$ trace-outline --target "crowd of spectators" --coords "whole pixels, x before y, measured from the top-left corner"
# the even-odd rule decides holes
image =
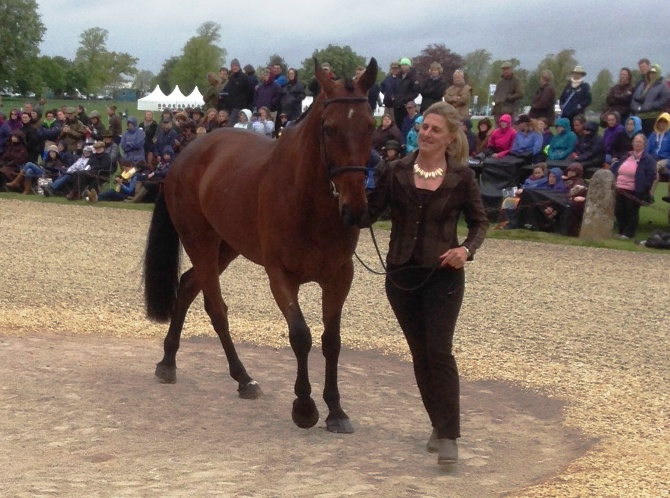
[[[408,57],[392,63],[387,77],[367,93],[372,113],[379,104],[386,108],[372,139],[373,157],[388,159],[416,152],[417,134],[422,122],[421,115],[431,104],[442,100],[453,105],[462,118],[462,128],[468,139],[471,165],[483,167],[524,164],[531,183],[521,177],[517,194],[521,206],[523,191],[560,188],[562,182],[555,178],[557,167],[566,180],[578,170],[578,178],[588,178],[601,167],[610,168],[617,176],[617,188],[628,191],[641,202],[651,201],[660,174],[667,174],[670,140],[665,137],[670,123],[670,86],[661,74],[661,67],[645,59],[639,61],[641,80],[633,83],[631,69],[622,67],[617,84],[610,89],[599,122],[585,120],[585,114],[592,102],[590,85],[585,81],[586,71],[577,64],[560,94],[554,86],[554,76],[549,69],[540,72],[540,82],[527,115],[517,113],[524,92],[511,63],[505,61],[493,97],[492,118],[479,119],[474,132],[470,114],[473,93],[464,71],[458,68],[452,75],[453,84],[448,85],[441,64],[433,62],[425,75],[418,74]],[[149,110],[142,121],[119,115],[115,106],[108,106],[105,121],[97,110],[87,114],[83,106],[41,110],[28,101],[22,109],[11,109],[7,118],[0,112],[0,171],[5,188],[29,194],[36,190],[36,178],[46,178],[45,195],[66,195],[71,199],[81,198],[138,201],[152,200],[176,156],[200,136],[223,127],[241,128],[272,138],[280,138],[281,130],[299,117],[307,90],[316,95],[320,91],[316,78],[304,85],[294,67],[285,72],[279,63],[262,69],[259,78],[250,64],[243,69],[238,59],[232,59],[230,67],[207,73],[208,86],[204,94],[205,109],[163,110],[157,121]],[[654,162],[654,180],[632,185],[619,177],[630,174],[630,159],[638,133],[645,136],[645,161]],[[320,68],[331,78],[337,78],[327,61]],[[511,200],[506,200],[503,218],[509,218]],[[359,66],[351,77],[355,81],[366,68]],[[112,193],[98,193],[103,183]],[[554,111],[557,100],[561,112]],[[629,237],[630,229],[620,234]],[[543,170],[543,178],[535,178]]]

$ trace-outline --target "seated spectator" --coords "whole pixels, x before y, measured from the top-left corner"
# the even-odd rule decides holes
[[[90,167],[88,163],[93,152],[93,146],[85,146],[82,152],[82,156],[66,169],[65,173],[58,178],[51,184],[44,187],[44,193],[45,197],[60,195],[64,195],[67,193],[69,200],[74,200],[79,197],[79,192],[75,195],[71,193],[76,191],[73,184],[76,178],[76,172],[87,171]]]
[[[635,135],[642,131],[641,122],[640,118],[636,116],[631,116],[626,120],[624,128],[624,133],[616,135],[611,147],[612,162],[610,165],[619,160],[632,150],[632,141]]]
[[[6,184],[7,189],[23,189],[21,193],[24,195],[32,194],[32,188],[35,181],[36,180],[44,175],[44,171],[36,164],[32,162],[26,162],[15,179],[11,182]]]
[[[539,163],[535,165],[531,174],[523,183],[521,188],[513,189],[513,196],[508,196],[503,199],[498,222],[496,229],[505,228],[513,217],[513,211],[517,208],[521,195],[525,189],[543,188],[547,183],[547,163]]]
[[[46,176],[54,179],[65,173],[67,167],[61,158],[58,146],[56,145],[49,145],[47,148],[47,155],[42,165]]]
[[[58,151],[60,156],[60,158],[66,167],[70,166],[79,159],[80,155],[76,154],[78,153],[68,151],[67,144],[64,140],[60,140],[57,144]]]
[[[453,106],[459,113],[462,119],[466,119],[470,117],[470,106],[472,98],[472,87],[465,82],[465,73],[461,70],[456,70],[453,74],[453,84],[446,89],[443,96],[443,100]]]
[[[144,130],[138,127],[137,119],[131,116],[127,120],[127,128],[121,139],[120,147],[123,151],[123,156],[124,160],[132,162],[134,164],[141,160],[145,160],[144,148],[145,138],[145,134]]]
[[[564,214],[566,218],[562,224],[566,225],[565,232],[568,236],[578,237],[581,227],[584,211],[586,196],[588,190],[584,182],[584,174],[582,165],[578,163],[572,163],[567,169],[563,178],[567,191],[567,196],[569,208]]]
[[[544,157],[542,151],[542,135],[538,132],[531,129],[530,124],[530,118],[527,114],[523,114],[518,117],[517,123],[518,129],[509,153],[514,156],[526,159],[533,163],[543,161]]]
[[[418,113],[417,104],[412,100],[405,104],[406,114],[400,126],[401,142],[402,146],[406,144],[407,135],[414,127],[414,123],[420,114]]]
[[[86,127],[88,127],[90,123],[90,121],[89,116],[87,116],[85,107],[82,105],[78,105],[76,109],[76,116],[79,121]]]
[[[24,133],[26,146],[28,155],[27,161],[34,163],[37,163],[43,151],[41,142],[38,130],[32,125],[29,113],[22,113],[21,118],[23,125],[21,129]]]
[[[272,117],[270,109],[267,107],[261,107],[258,113],[256,113],[252,119],[252,130],[255,132],[265,136],[271,138],[274,131],[274,121]]]
[[[22,168],[27,161],[28,153],[25,141],[25,136],[22,130],[18,129],[11,132],[9,141],[5,146],[4,151],[0,157],[0,183],[6,186],[8,182],[13,181],[19,174]]]
[[[556,121],[556,133],[550,142],[547,154],[548,160],[562,161],[568,159],[573,152],[577,142],[576,134],[571,130],[570,121],[566,118],[558,118]]]
[[[195,107],[190,111],[189,115],[189,119],[196,125],[196,129],[200,127],[202,123],[204,117],[202,111],[199,107]]]
[[[162,150],[167,146],[173,147],[175,141],[179,136],[174,127],[171,117],[163,117],[161,123],[161,127],[157,132],[154,151],[158,157],[162,154]]]
[[[380,124],[373,133],[372,138],[372,148],[381,155],[383,155],[383,149],[386,143],[390,140],[394,140],[402,144],[404,143],[401,137],[401,132],[394,123],[392,115],[389,113],[385,113]]]
[[[207,133],[211,132],[218,127],[217,118],[217,109],[212,107],[207,110],[202,125],[205,129]],[[212,74],[214,73],[209,73]]]
[[[6,145],[9,142],[11,134],[11,130],[5,119],[5,116],[0,109],[0,157],[3,153]]]
[[[561,213],[568,208],[567,195],[567,189],[562,178],[562,172],[560,168],[551,168],[547,176],[547,183],[538,188],[523,190],[520,196],[519,202],[508,228],[518,228],[522,227],[530,230],[551,232],[560,231],[562,227],[559,223]]]
[[[228,112],[225,110],[219,110],[217,114],[217,119],[216,117],[217,124],[217,128],[222,128],[231,126],[230,125],[230,120]]]
[[[517,133],[512,126],[512,117],[508,114],[502,114],[498,123],[498,128],[494,130],[489,139],[488,146],[488,150],[492,158],[496,159],[505,157],[510,152]]]
[[[572,161],[580,163],[589,177],[589,171],[592,175],[594,171],[603,167],[605,155],[602,138],[598,134],[598,123],[589,120],[584,126],[584,130],[581,136],[579,136],[574,152],[570,156]]]
[[[484,118],[477,123],[478,131],[476,135],[476,153],[478,157],[483,158],[488,148],[488,143],[493,130],[492,124],[490,118]]]
[[[405,150],[407,154],[411,153],[418,149],[418,133],[420,129],[423,122],[423,116],[418,116],[414,123],[414,128],[408,132],[406,140],[406,145]]]
[[[134,163],[125,159],[121,161],[121,170],[120,174],[114,177],[110,188],[98,194],[95,189],[85,190],[84,195],[88,201],[94,203],[98,201],[122,201],[133,195],[134,195],[137,178],[137,169]]]
[[[383,148],[381,156],[386,162],[392,161],[401,157],[402,151],[402,147],[400,143],[396,140],[389,140]]]
[[[48,146],[57,144],[60,134],[60,127],[55,117],[57,112],[54,110],[47,110],[41,124],[38,129],[38,133],[41,141],[41,148],[45,149]]]
[[[615,184],[616,188],[615,213],[618,229],[617,238],[624,239],[634,238],[639,222],[639,211],[641,204],[649,199],[652,186],[657,176],[657,171],[654,158],[645,149],[647,145],[647,139],[642,132],[633,138],[633,150],[619,162],[612,165],[612,171],[616,178]]]
[[[186,121],[182,126],[182,132],[178,138],[174,142],[173,148],[176,154],[178,154],[185,149],[188,145],[194,141],[197,136],[196,131],[196,124],[192,121]]]
[[[282,131],[285,127],[289,125],[289,115],[283,111],[279,113],[273,134],[274,138],[280,138]]]
[[[85,138],[85,127],[75,116],[75,107],[68,107],[65,111],[65,120],[60,129],[60,139],[65,141],[67,144],[67,148],[69,152],[75,152],[76,150],[77,142],[83,141]]]
[[[135,188],[135,193],[134,197],[126,199],[130,202],[139,203],[145,201],[153,202],[158,194],[161,185],[169,171],[176,156],[174,151],[171,147],[166,146],[157,165],[155,170],[145,175],[139,175],[137,181]]]
[[[469,118],[461,120],[461,129],[464,133],[466,137],[468,142],[469,154],[470,157],[475,157],[477,153],[476,149],[477,147],[477,139],[476,135],[472,131],[473,125],[471,120]]]
[[[21,118],[22,114],[23,114],[18,108],[10,109],[9,118],[7,119],[7,123],[11,131],[14,131],[22,129],[23,125]]]
[[[242,109],[239,113],[237,122],[235,123],[234,128],[246,129],[250,129],[251,124],[252,112],[248,109]]]
[[[649,136],[646,151],[653,159],[656,163],[657,177],[651,189],[651,195],[653,196],[659,180],[659,173],[669,170],[668,165],[668,160],[670,157],[670,133],[667,132],[670,125],[670,114],[666,112],[658,117],[655,123],[653,132]]]
[[[617,111],[607,112],[605,117],[606,127],[603,136],[603,144],[605,155],[605,162],[608,166],[612,164],[612,148],[619,134],[625,134],[624,126],[620,122],[620,117]]]
[[[546,118],[542,117],[538,119],[531,119],[531,128],[538,132],[542,135],[543,139],[542,150],[545,151],[545,157],[546,155],[546,151],[554,135],[549,128],[550,128],[549,122]]]

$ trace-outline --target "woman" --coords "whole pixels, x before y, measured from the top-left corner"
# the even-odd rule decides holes
[[[19,129],[12,132],[0,159],[0,183],[4,184],[8,181],[13,181],[19,174],[23,166],[27,161],[28,153],[25,141],[25,136],[22,130]]]
[[[122,128],[122,124],[120,116],[116,114],[117,107],[114,105],[112,105],[107,108],[107,114],[109,118],[109,130],[112,134],[114,142],[119,146],[121,142]]]
[[[290,68],[288,71],[288,77],[286,85],[281,89],[280,98],[280,110],[288,116],[288,121],[292,121],[298,118],[302,112],[302,103],[305,97],[305,87],[303,83],[298,80],[296,69]]]
[[[230,126],[229,119],[229,115],[227,111],[225,110],[219,110],[217,114],[217,128],[221,128],[228,127]]]
[[[478,132],[476,136],[476,149],[477,155],[484,154],[488,147],[488,143],[493,130],[492,124],[490,118],[484,118],[480,120],[477,126]]]
[[[383,150],[385,145],[389,140],[394,140],[402,144],[401,132],[393,121],[392,114],[386,113],[382,118],[381,123],[374,132],[372,138],[372,148],[381,155],[383,155]]]
[[[101,141],[105,131],[105,127],[102,122],[100,112],[94,109],[88,116],[90,124],[86,125],[88,138],[93,141]]]
[[[15,108],[16,109],[11,109],[7,123],[12,131],[19,130],[23,128],[23,123],[21,119],[22,112]]]
[[[470,104],[472,97],[472,87],[466,84],[464,72],[460,70],[456,70],[453,74],[453,85],[447,88],[444,94],[444,101],[450,104],[456,108],[460,115],[462,120],[470,117]]]
[[[41,141],[39,136],[39,132],[35,127],[31,121],[30,115],[27,113],[22,113],[21,118],[23,124],[22,131],[24,132],[28,156],[27,160],[36,164],[43,150],[41,146]]]
[[[607,113],[605,117],[606,127],[603,136],[603,143],[605,154],[605,163],[611,166],[613,157],[612,152],[613,146],[619,134],[625,134],[625,130],[623,125],[621,125],[619,112],[615,111],[612,111]]]
[[[386,294],[410,347],[418,387],[433,427],[427,447],[430,452],[437,452],[439,465],[455,463],[458,458],[457,439],[460,435],[459,380],[456,362],[452,352],[453,336],[464,293],[464,266],[484,241],[488,224],[474,172],[467,166],[468,150],[466,138],[460,128],[461,116],[451,104],[439,102],[432,105],[423,115],[424,120],[419,133],[419,151],[391,163],[379,162],[376,187],[369,196],[369,218],[363,224],[373,223],[390,205],[392,218],[392,226],[387,263]],[[467,238],[459,245],[456,228],[461,211],[465,214],[468,230]]]
[[[635,136],[642,131],[642,127],[640,118],[636,116],[630,116],[625,122],[624,133],[619,134],[615,137],[611,147],[612,162],[615,162],[629,153],[632,149],[632,141]]]
[[[422,113],[434,103],[442,100],[447,88],[447,84],[442,75],[443,71],[442,65],[438,62],[432,62],[429,67],[429,77],[420,85],[420,93],[422,97],[420,112]]]
[[[498,127],[491,135],[488,142],[488,150],[492,152],[491,157],[496,158],[501,158],[505,156],[510,152],[516,136],[516,130],[511,126],[512,122],[511,116],[508,114],[504,114],[499,118]]]
[[[606,103],[608,107],[606,113],[617,111],[624,123],[630,114],[630,110],[634,89],[632,82],[632,74],[629,68],[625,67],[620,70],[619,79],[619,83],[615,85],[610,89],[606,98]],[[601,126],[605,127],[606,123],[601,120]]]
[[[213,72],[209,72],[207,75],[208,86],[203,96],[204,103],[206,108],[212,108],[217,109],[218,105],[220,91],[219,86],[220,83],[216,76]]]
[[[258,116],[255,121],[253,121],[251,129],[255,132],[259,134],[264,135],[267,137],[272,138],[274,130],[274,122],[272,118],[271,112],[269,108],[264,106],[259,109]]]
[[[217,118],[217,112],[216,108],[212,107],[206,111],[204,119],[202,125],[205,129],[207,133],[211,132],[218,127]]]
[[[556,133],[551,140],[547,154],[549,160],[556,161],[566,160],[573,152],[577,143],[577,136],[571,129],[570,121],[566,118],[560,118],[556,120]]]
[[[123,158],[135,164],[139,161],[145,160],[144,148],[145,140],[145,131],[141,128],[138,127],[137,120],[133,115],[127,119],[127,130],[123,135],[120,144],[120,146],[123,152]]]
[[[555,110],[556,92],[554,86],[552,85],[553,75],[552,71],[546,69],[541,71],[540,84],[533,99],[529,113],[531,119],[547,118],[546,119],[550,127],[554,124],[555,116]]]
[[[652,186],[656,178],[656,164],[652,156],[645,151],[648,139],[641,133],[635,136],[632,143],[634,149],[620,161],[612,166],[612,171],[616,178],[616,189],[615,212],[618,228],[617,239],[629,239],[635,236],[639,220],[639,211],[642,200],[648,198]]]

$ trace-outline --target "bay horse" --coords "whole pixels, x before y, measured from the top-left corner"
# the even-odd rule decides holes
[[[353,279],[353,255],[359,236],[358,224],[366,210],[365,181],[375,123],[366,96],[376,79],[378,62],[372,58],[363,75],[355,82],[350,79],[332,80],[320,68],[315,58],[315,76],[322,89],[310,108],[295,125],[284,129],[280,138],[275,140],[250,131],[229,128],[215,131],[199,138],[183,150],[175,160],[156,203],[149,229],[144,265],[145,302],[148,319],[170,323],[164,342],[164,357],[157,365],[155,373],[162,383],[176,383],[176,357],[186,313],[199,291],[203,292],[205,309],[224,349],[232,378],[238,382],[239,397],[252,400],[261,394],[260,387],[247,372],[238,356],[229,331],[228,310],[221,293],[219,276],[239,254],[265,268],[273,296],[288,325],[289,341],[297,360],[292,419],[301,428],[314,427],[319,417],[308,375],[308,356],[312,343],[311,333],[298,303],[299,286],[308,282],[317,282],[322,290],[322,352],[325,358],[325,378],[323,396],[329,410],[325,425],[330,432],[351,433],[353,428],[340,403],[337,375],[338,359],[341,345],[340,326],[342,309]],[[180,276],[180,244],[189,256],[193,267]]]

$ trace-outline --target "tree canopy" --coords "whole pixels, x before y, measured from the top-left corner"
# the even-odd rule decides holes
[[[197,35],[189,39],[183,47],[182,54],[175,62],[168,77],[169,86],[179,85],[180,89],[186,94],[190,93],[196,86],[203,87],[207,86],[207,73],[217,71],[225,62],[226,50],[216,45],[221,39],[221,26],[214,22],[205,22],[197,29]]]
[[[36,0],[0,0],[0,11],[2,19],[0,23],[0,88],[10,88],[16,86],[23,73],[23,77],[30,76],[35,61],[39,54],[39,45],[46,30],[39,14]]]
[[[366,64],[366,58],[354,52],[350,46],[341,46],[329,44],[325,49],[318,50],[314,50],[311,57],[303,60],[302,67],[298,70],[299,78],[303,81],[309,81],[313,78],[314,72],[314,57],[321,64],[326,62],[330,64],[332,70],[337,77],[353,77],[357,66]]]

